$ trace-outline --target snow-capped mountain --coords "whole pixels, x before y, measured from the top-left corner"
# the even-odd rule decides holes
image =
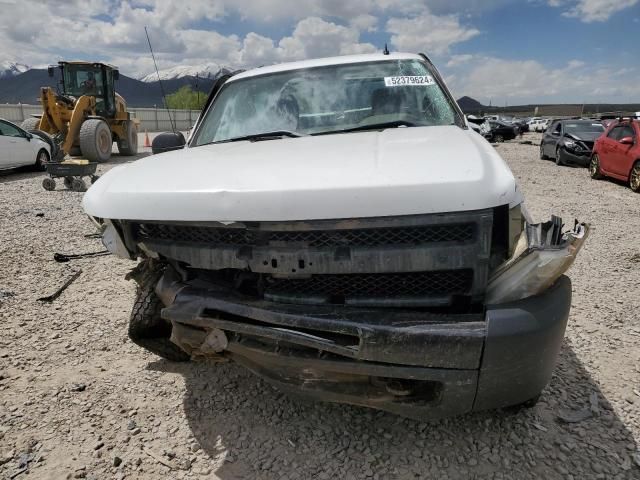
[[[161,70],[159,71],[160,79],[164,81],[186,77],[213,78],[220,76],[220,72],[227,72],[228,70],[224,67],[215,63],[210,63],[206,64],[193,66],[181,66],[183,65]],[[154,82],[158,80],[158,75],[155,71],[149,74],[140,78],[141,81],[146,82]]]
[[[0,64],[0,78],[8,77],[17,75],[25,72],[31,68],[24,64],[8,61],[2,61]]]

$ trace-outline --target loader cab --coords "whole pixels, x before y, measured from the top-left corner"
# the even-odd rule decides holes
[[[65,96],[79,97],[85,95],[96,97],[96,113],[100,116],[107,118],[113,118],[116,112],[115,89],[114,85],[119,75],[117,69],[109,65],[101,63],[67,62],[59,62],[59,66],[62,74],[62,91]]]

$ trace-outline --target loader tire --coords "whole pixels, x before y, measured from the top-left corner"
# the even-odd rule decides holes
[[[138,154],[138,138],[136,125],[130,121],[126,121],[124,127],[126,138],[118,140],[118,150],[121,156],[132,156]]]
[[[83,156],[91,162],[104,162],[108,161],[111,155],[113,140],[110,128],[105,121],[98,119],[89,119],[82,123],[79,134],[80,148]]]
[[[28,131],[38,129],[41,119],[39,118],[33,117],[29,117],[24,120],[21,125],[21,129]]]
[[[170,340],[172,325],[161,318],[160,313],[163,305],[155,293],[154,288],[162,272],[155,271],[144,275],[141,279],[137,289],[135,302],[131,313],[128,334],[130,338],[134,343],[159,356],[170,361],[181,362],[188,361],[191,357]]]

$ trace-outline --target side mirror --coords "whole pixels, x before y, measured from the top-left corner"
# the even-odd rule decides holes
[[[113,73],[113,78],[114,80],[118,80],[119,78],[119,70],[114,70]]]
[[[157,135],[152,142],[152,153],[155,154],[181,149],[185,146],[186,142],[182,132],[164,132]]]
[[[552,134],[550,135],[556,136],[560,136],[560,132],[554,131],[550,133]]]
[[[633,137],[629,136],[628,136],[620,139],[619,142],[620,144],[629,145],[633,145],[634,141]]]
[[[50,77],[54,77],[54,67],[52,66],[48,66],[47,70],[48,72],[48,76]]]

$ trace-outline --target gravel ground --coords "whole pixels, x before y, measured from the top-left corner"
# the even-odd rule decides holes
[[[233,364],[172,364],[145,352],[127,340],[126,328],[135,286],[122,278],[134,264],[108,256],[54,263],[53,252],[78,253],[102,250],[80,206],[81,194],[62,190],[47,193],[40,185],[44,174],[22,172],[0,175],[0,320],[3,326],[0,341],[0,475],[7,478],[61,479],[66,478],[119,479],[196,478],[231,479],[464,478],[490,479],[563,478],[640,478],[638,442],[640,438],[640,352],[636,346],[640,336],[640,224],[639,197],[622,184],[590,180],[587,170],[562,167],[538,159],[537,135],[531,134],[534,146],[512,142],[496,146],[518,177],[534,219],[546,220],[551,213],[590,222],[595,228],[571,272],[575,294],[567,334],[555,374],[536,408],[516,413],[491,411],[428,423],[424,423],[356,407],[308,402],[286,396]],[[78,270],[81,276],[51,304],[36,299],[53,292]],[[573,416],[577,422],[565,424],[559,419]]]

